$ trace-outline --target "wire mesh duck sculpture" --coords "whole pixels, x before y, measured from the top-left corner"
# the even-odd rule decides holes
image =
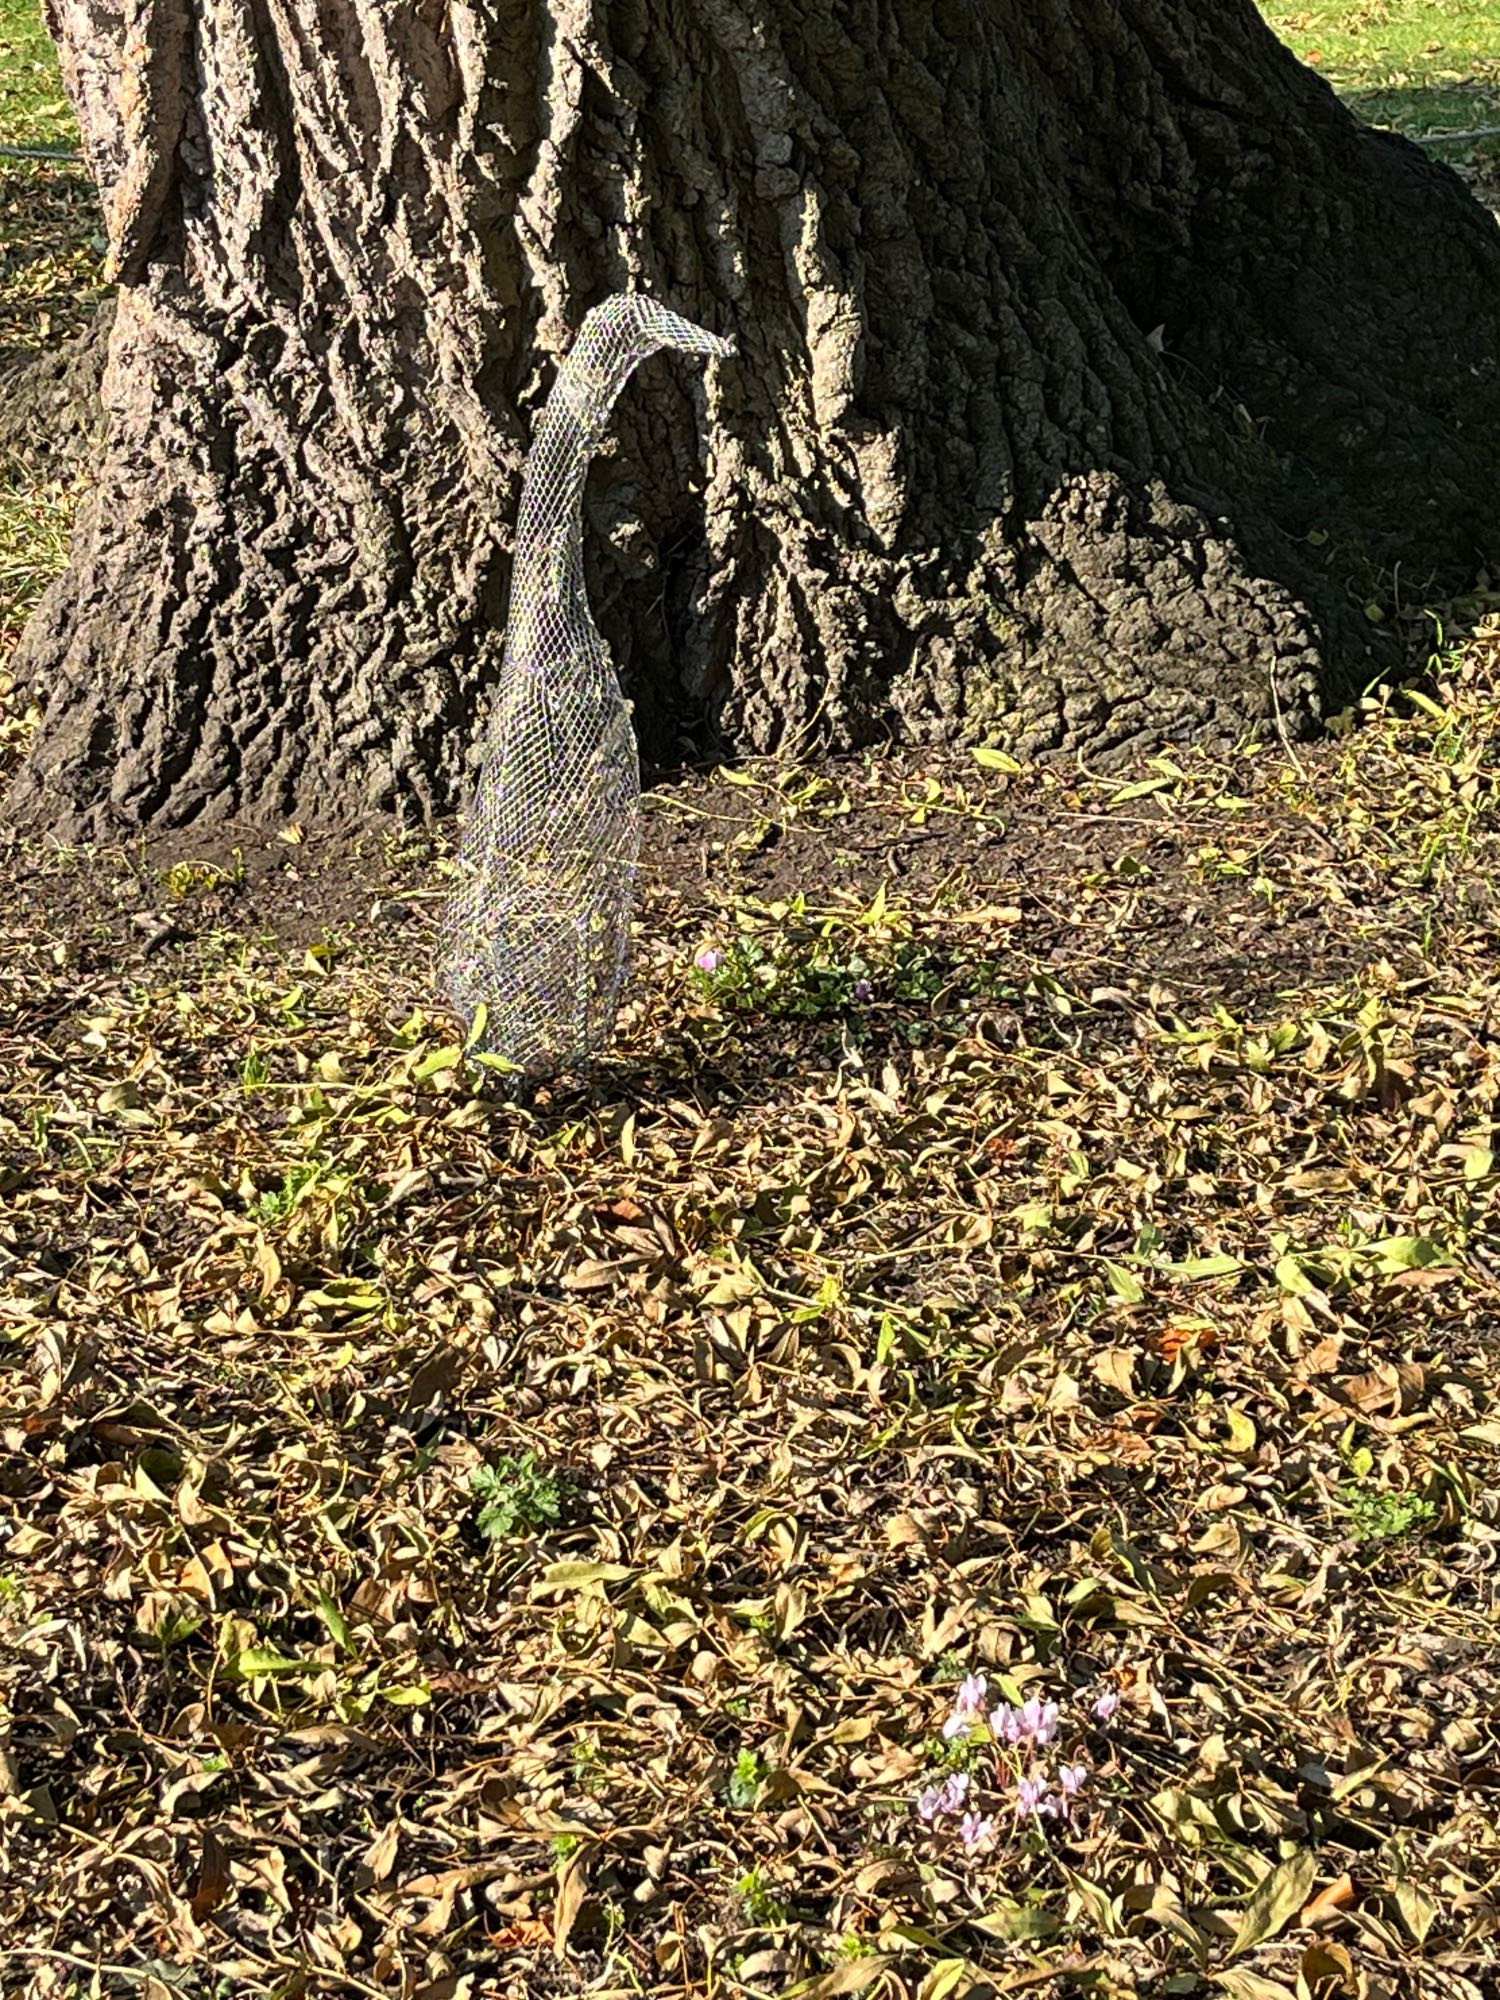
[[[588,314],[540,417],[523,481],[505,650],[479,783],[460,857],[460,883],[444,924],[443,961],[449,997],[470,1026],[471,1043],[516,1079],[532,1082],[587,1064],[613,1036],[625,974],[640,843],[640,766],[632,721],[612,660],[591,616],[584,582],[582,505],[586,477],[620,395],[637,365],[663,348],[703,357],[726,357],[733,347],[641,294],[615,295]]]

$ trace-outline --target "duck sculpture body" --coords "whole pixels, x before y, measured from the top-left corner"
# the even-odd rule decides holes
[[[450,998],[471,1027],[471,1040],[516,1077],[534,1081],[587,1064],[612,1038],[625,974],[640,843],[639,762],[633,724],[612,660],[591,616],[584,580],[582,506],[586,477],[620,395],[638,364],[664,348],[702,357],[729,355],[733,347],[638,292],[613,297],[587,315],[539,420],[523,482],[505,649],[479,785],[460,857],[461,884],[449,910],[443,951]]]

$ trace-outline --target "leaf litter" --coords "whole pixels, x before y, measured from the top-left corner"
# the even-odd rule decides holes
[[[0,1220],[0,1987],[19,1993],[334,1995],[1173,1993],[1270,2000],[1493,1992],[1497,1957],[1497,1190],[1496,839],[1500,632],[1489,626],[1412,690],[1370,697],[1354,731],[1312,749],[1175,754],[1106,778],[965,753],[687,778],[655,792],[634,982],[616,1052],[590,1079],[507,1105],[424,996],[449,860],[425,839],[175,846],[111,857],[10,844],[4,894]],[[1073,1816],[925,1821],[916,1805],[970,1754],[942,1726],[976,1675],[1037,1715],[1112,1693],[1069,1782],[1089,1803]]]

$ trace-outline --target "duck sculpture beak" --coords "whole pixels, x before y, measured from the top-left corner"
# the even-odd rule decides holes
[[[629,355],[633,364],[664,348],[703,358],[726,358],[735,352],[734,344],[667,309],[644,293],[630,292],[616,295],[588,314],[570,359],[592,359],[596,354]]]

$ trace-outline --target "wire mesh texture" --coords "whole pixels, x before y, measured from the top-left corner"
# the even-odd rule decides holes
[[[734,347],[637,292],[614,295],[587,315],[538,422],[523,481],[504,655],[479,780],[459,857],[460,883],[446,914],[441,954],[447,994],[470,1028],[471,1043],[520,1079],[535,1081],[584,1066],[607,1046],[614,1032],[625,974],[640,843],[640,765],[631,714],[609,654],[591,616],[584,582],[582,505],[586,475],[616,404],[635,367],[662,348],[703,357],[728,357]]]

